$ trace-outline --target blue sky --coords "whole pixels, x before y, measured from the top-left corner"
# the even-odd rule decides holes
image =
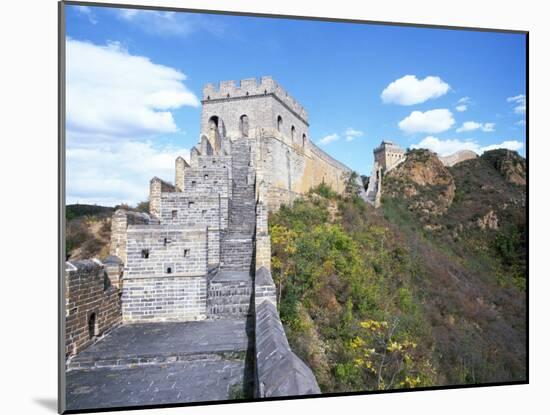
[[[369,175],[372,164],[372,150],[384,139],[393,141],[404,147],[425,147],[444,155],[460,149],[471,149],[479,153],[494,147],[508,147],[525,156],[525,35],[513,34],[248,17],[145,11],[91,7],[67,6],[67,203],[93,203],[113,205],[122,202],[134,203],[147,198],[148,180],[154,175],[173,180],[173,160],[177,154],[187,155],[190,148],[198,141],[201,91],[204,83],[271,75],[309,111],[310,138],[329,153],[361,174]]]

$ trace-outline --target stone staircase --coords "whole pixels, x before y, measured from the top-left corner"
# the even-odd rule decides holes
[[[207,296],[207,312],[208,318],[226,318],[243,317],[249,315],[252,289],[252,281],[255,225],[255,187],[253,170],[250,164],[250,141],[245,138],[240,138],[232,144],[232,198],[230,202],[228,228],[222,237],[220,270],[208,281]]]
[[[232,150],[232,175],[233,179],[232,198],[230,204],[228,230],[222,239],[221,270],[251,272],[253,257],[253,240],[255,228],[255,183],[250,179],[252,167],[250,165],[250,145],[248,139],[240,138],[233,143]]]
[[[249,272],[229,271],[220,271],[208,282],[207,312],[208,319],[231,318],[244,317],[249,315],[252,290],[252,281]]]

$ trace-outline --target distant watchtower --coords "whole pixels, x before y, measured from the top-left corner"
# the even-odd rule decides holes
[[[383,169],[384,173],[390,170],[398,164],[405,159],[405,152],[402,148],[390,141],[383,141],[378,147],[374,149],[374,158],[379,167]]]
[[[287,144],[293,146],[305,146],[309,133],[308,117],[304,108],[270,77],[264,76],[259,81],[255,78],[245,79],[237,83],[233,81],[221,81],[218,87],[213,84],[207,84],[203,87],[201,129],[201,137],[207,137],[213,147],[214,153],[218,151],[221,145],[221,137],[227,137],[234,140],[243,137],[255,138],[261,134],[276,137],[282,140]]]

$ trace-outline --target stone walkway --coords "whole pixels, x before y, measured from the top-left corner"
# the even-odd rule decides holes
[[[244,368],[244,361],[225,361],[195,361],[143,366],[139,366],[132,368],[106,368],[75,370],[67,372],[67,405],[68,409],[104,408],[126,406],[181,403],[231,399],[231,389],[234,384],[235,392],[242,383]]]
[[[156,323],[123,325],[80,353],[68,363],[67,380],[67,409],[105,408],[130,405],[146,405],[168,403],[181,403],[231,399],[242,396],[246,377],[245,371],[248,342],[245,319],[225,319],[178,323]]]

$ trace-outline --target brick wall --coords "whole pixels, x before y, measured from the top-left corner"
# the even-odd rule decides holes
[[[121,290],[122,284],[122,280],[124,265],[121,259],[113,256],[109,256],[104,262],[103,260],[104,267],[108,277],[114,287]]]
[[[122,301],[122,309],[123,321],[127,323],[159,321],[179,321],[198,320],[206,318],[206,275],[193,277],[178,277],[136,278],[128,277],[124,278]]]
[[[209,269],[220,264],[220,258],[221,252],[220,254],[221,233],[219,228],[215,227],[208,227],[207,231],[207,235],[208,241],[207,240],[208,248],[208,258],[207,260]]]
[[[207,228],[199,229],[182,229],[182,227],[168,225],[156,226],[132,226],[128,228],[128,262],[123,282],[123,322],[156,321],[176,321],[201,319],[206,317],[206,279],[208,256],[208,240],[218,244],[213,249],[219,262],[219,236],[214,235],[217,231],[208,233]],[[147,250],[147,259],[145,257],[143,250]]]
[[[145,276],[190,276],[205,275],[207,271],[208,251],[206,229],[181,229],[181,227],[161,225],[133,225],[128,227],[127,234],[127,262],[125,272],[128,277]]]
[[[126,255],[127,233],[127,229],[128,225],[147,224],[155,223],[155,220],[151,218],[148,214],[128,211],[124,209],[117,209],[112,217],[111,226],[110,255],[120,258],[124,264],[127,259]]]
[[[121,322],[121,311],[120,292],[111,282],[103,265],[97,260],[83,260],[81,261],[68,262],[65,272],[66,327],[65,350],[67,356],[77,353],[92,343],[100,335]]]
[[[258,186],[257,193],[258,193],[256,207],[256,221],[255,244],[255,271],[263,267],[269,271],[271,270],[271,248],[270,237],[268,229],[268,211],[267,206],[264,200],[268,189],[262,184]]]
[[[160,204],[161,194],[169,192],[175,192],[176,190],[175,186],[156,177],[150,180],[149,203],[149,210],[150,214],[158,218],[160,214]]]
[[[186,170],[185,183],[186,194],[190,196],[203,196],[215,194],[219,194],[223,197],[229,197],[228,190],[230,186],[227,169],[225,165],[221,165],[220,168],[213,168],[210,166],[206,168],[202,167]]]
[[[161,210],[159,218],[163,225],[178,225],[187,228],[203,228],[207,226],[227,228],[227,206],[228,202],[227,197],[222,198],[217,195],[209,196],[190,196],[186,193],[171,193],[163,194],[161,200]]]
[[[183,159],[184,158],[180,156],[176,158],[175,165],[175,190],[179,192],[184,191],[184,184],[185,170],[190,167],[188,163]]]
[[[342,164],[333,159],[317,147],[313,143],[307,142],[304,148],[297,145],[290,145],[279,137],[279,133],[265,129],[258,139],[259,153],[256,159],[258,171],[262,170],[262,178],[267,184],[268,188],[267,203],[270,211],[277,210],[282,203],[289,204],[312,188],[322,183],[326,184],[339,193],[344,191],[346,177],[351,170]]]

